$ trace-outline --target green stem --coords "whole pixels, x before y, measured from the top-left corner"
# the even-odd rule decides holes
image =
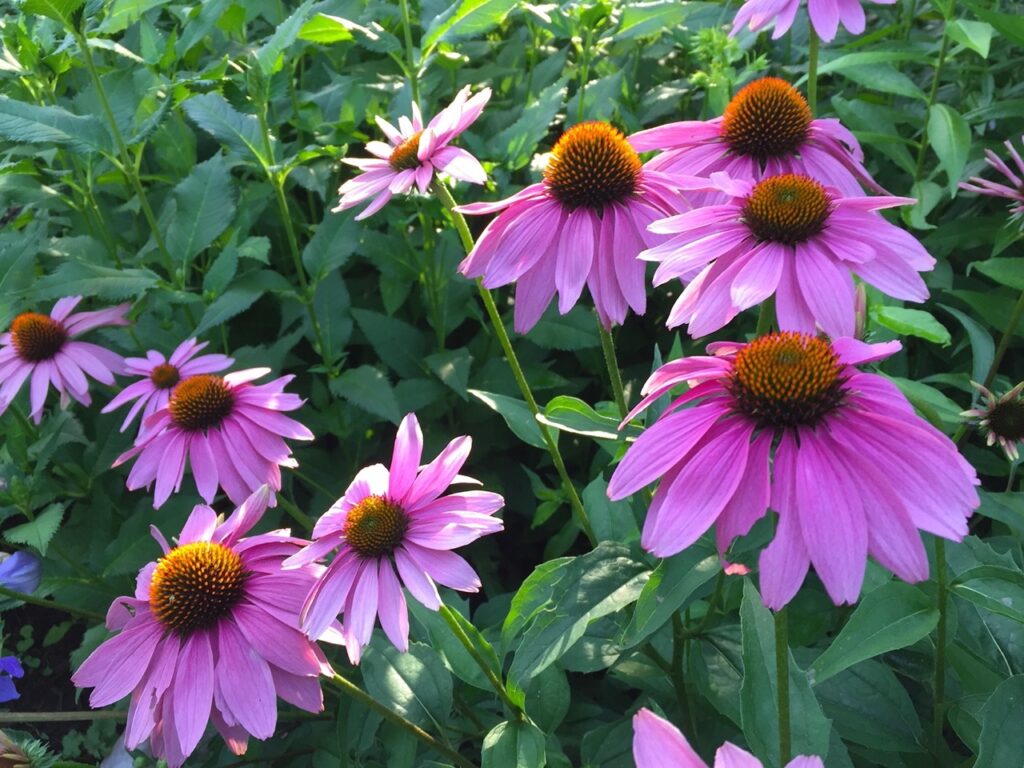
[[[421,728],[376,700],[371,696],[339,673],[335,672],[329,679],[343,692],[392,723],[404,729],[425,744],[461,768],[476,768],[471,762],[463,757],[453,749],[442,743]]]
[[[403,29],[407,60],[408,60],[408,72],[412,102],[419,106],[418,68],[414,58],[414,49],[412,35],[411,21],[408,4],[408,0],[400,0],[400,5],[403,24]]]
[[[613,337],[610,329],[605,328],[599,316],[595,315],[597,322],[601,344],[616,404],[620,414],[620,418],[625,419],[628,413],[628,406],[625,399],[621,375],[616,356]]]
[[[440,613],[455,636],[460,641],[483,672],[494,689],[503,702],[520,720],[524,714],[521,706],[511,699],[504,684],[484,658],[460,625],[451,608],[446,605],[442,604],[440,608]]]
[[[313,520],[282,494],[278,493],[277,498],[279,502],[288,514],[306,531],[312,531],[314,524]]]
[[[105,720],[125,720],[127,716],[127,711],[96,710],[98,711],[73,711],[63,712],[59,711],[47,712],[0,712],[0,723],[71,722]]]
[[[925,121],[923,127],[918,151],[914,181],[919,182],[922,178],[928,143],[927,123],[931,108],[935,102],[943,68],[949,45],[949,40],[945,20],[943,24],[942,37],[939,54],[935,64],[933,80],[930,89],[925,112]]]
[[[688,639],[679,612],[677,611],[672,615],[673,637],[671,668],[671,679],[679,707],[685,712],[689,711],[689,701],[683,671],[683,660],[685,645]]]
[[[775,305],[774,295],[761,302],[755,333],[755,339],[769,332],[771,329],[775,313],[774,311]]]
[[[101,621],[105,620],[105,615],[89,610],[75,607],[16,591],[0,586],[0,595],[34,605],[60,611],[74,616]]]
[[[945,687],[945,657],[947,629],[947,574],[944,538],[935,537],[934,542],[938,588],[937,599],[939,614],[937,629],[935,664],[933,685],[934,689],[933,720],[932,718],[934,756],[938,758],[942,751]]]
[[[491,293],[478,277],[476,284],[494,330],[522,395],[535,419],[541,413],[516,355]],[[535,421],[569,498],[575,520],[593,546],[598,543],[597,539],[577,491],[569,475],[557,445],[548,428],[543,422]],[[464,217],[456,209],[456,203],[447,187],[436,179],[432,187],[442,204],[451,216],[467,254],[473,250],[474,241]]]
[[[780,764],[785,765],[790,761],[792,749],[791,743],[789,682],[789,656],[787,616],[785,607],[774,614],[775,630],[775,647],[778,705],[778,717]]]
[[[808,105],[813,116],[817,111],[817,88],[819,48],[819,38],[812,24],[809,24],[808,76],[808,84],[807,88],[808,96]]]
[[[580,82],[577,95],[578,100],[577,117],[577,123],[583,122],[585,117],[585,99],[586,89],[589,77],[590,51],[590,32],[588,28],[580,50],[581,63],[580,61]]]

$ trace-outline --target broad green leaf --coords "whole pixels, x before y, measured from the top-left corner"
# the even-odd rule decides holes
[[[188,52],[205,38],[216,26],[234,4],[234,0],[207,0],[203,3],[195,7],[189,16],[180,37],[173,48],[179,59],[183,59]]]
[[[391,385],[386,376],[379,370],[369,365],[365,365],[357,368],[346,370],[335,380],[331,381],[331,391],[371,414],[397,425],[401,419],[401,413]]]
[[[0,136],[14,143],[44,144],[51,143],[74,148],[86,152],[98,152],[113,153],[114,149],[111,137],[104,123],[96,116],[79,116],[57,106],[38,106],[0,95]]]
[[[84,0],[25,0],[21,7],[21,12],[40,15],[55,20],[70,29],[74,27],[74,16],[84,3]]]
[[[631,432],[635,438],[638,430],[618,431],[619,419],[600,415],[590,405],[576,397],[560,395],[549,401],[542,414],[538,415],[538,420],[556,429],[599,439],[618,440]]]
[[[286,292],[292,287],[280,274],[266,270],[257,270],[245,274],[235,280],[228,289],[208,306],[195,331],[197,335],[221,324],[251,307],[267,291]]]
[[[550,309],[531,331],[528,338],[533,343],[545,348],[566,351],[571,351],[599,346],[600,342],[593,313],[580,307],[576,307],[565,315],[561,315]]]
[[[637,2],[623,5],[621,20],[613,38],[620,40],[633,39],[648,36],[657,36],[682,24],[690,11],[686,4],[671,0],[656,0],[652,2]]]
[[[265,166],[269,166],[273,160],[267,156],[258,121],[255,116],[241,113],[234,109],[223,96],[215,91],[190,98],[182,104],[187,115],[201,128],[229,148],[241,154],[250,154]]]
[[[184,263],[188,263],[214,241],[230,224],[235,212],[235,197],[229,170],[223,156],[219,153],[195,167],[188,177],[174,187],[173,198],[176,202],[176,214],[166,236],[167,249]]]
[[[428,609],[415,600],[411,600],[408,605],[413,617],[425,627],[432,647],[440,653],[453,673],[463,681],[490,693],[495,692],[488,678],[470,653],[453,632],[439,612]],[[488,664],[497,677],[501,680],[502,672],[501,664],[492,646],[468,619],[463,616],[456,608],[452,607],[452,611],[458,624],[470,639],[475,648]]]
[[[562,107],[567,81],[563,78],[540,92],[534,102],[527,105],[519,119],[493,137],[489,143],[494,149],[496,158],[504,155],[506,162],[512,170],[516,170],[528,164],[536,151],[539,142],[547,136],[550,125]]]
[[[543,768],[546,764],[545,741],[543,733],[530,721],[504,721],[493,728],[484,738],[482,752],[482,768]]]
[[[946,172],[950,197],[955,196],[967,159],[971,144],[971,133],[969,125],[957,111],[944,104],[933,104],[928,112],[927,140],[939,159],[941,168]]]
[[[428,52],[439,42],[467,38],[483,34],[501,23],[512,9],[518,5],[519,0],[457,0],[448,9],[434,18],[424,35],[421,46],[424,51]]]
[[[900,377],[889,377],[914,406],[931,422],[937,426],[947,426],[954,427],[960,424],[962,407],[938,390],[924,383]]]
[[[31,290],[36,298],[58,298],[69,295],[81,294],[103,299],[114,300],[139,297],[159,282],[159,278],[155,273],[146,268],[115,268],[78,261],[66,261],[53,272],[37,281]]]
[[[989,10],[972,0],[964,0],[963,4],[982,20],[990,24],[1002,35],[1018,47],[1024,46],[1024,16],[1012,13],[1003,13]]]
[[[812,665],[811,672],[816,685],[832,677],[851,666],[889,651],[909,646],[928,635],[937,624],[938,612],[932,600],[916,587],[899,581],[892,581],[870,592],[863,598],[830,646]]]
[[[7,328],[9,320],[17,313],[17,302],[13,294],[28,288],[35,278],[35,256],[42,248],[44,227],[37,225],[31,225],[22,231],[0,233],[0,327]]]
[[[367,310],[355,309],[351,312],[360,329],[366,336],[377,356],[402,377],[412,378],[423,374],[423,357],[426,351],[426,344],[423,333],[406,322],[378,313]]]
[[[340,17],[322,13],[318,13],[304,23],[298,34],[298,38],[307,41],[326,44],[353,40],[354,36],[351,30],[353,23]]]
[[[978,753],[974,768],[1006,768],[1019,765],[1024,754],[1024,730],[1021,726],[1021,713],[1024,709],[1024,675],[1015,675],[1005,680],[992,694],[981,711],[982,726]]]
[[[407,653],[400,652],[388,642],[370,645],[366,650],[361,663],[364,681],[369,693],[380,703],[416,724],[433,732],[444,732],[443,724],[447,722],[452,704],[452,677],[436,652],[428,646],[420,643],[411,642]]]
[[[958,19],[949,23],[946,28],[946,33],[954,40],[964,45],[979,54],[982,58],[987,59],[989,54],[990,45],[994,30],[990,23]]]
[[[599,474],[583,491],[581,499],[598,541],[613,541],[628,544],[639,540],[639,532],[630,500],[613,501],[607,497],[607,483]]]
[[[436,353],[425,358],[424,361],[433,373],[464,400],[468,399],[467,389],[470,369],[472,364],[472,357],[466,348]]]
[[[302,258],[305,269],[314,283],[318,282],[328,273],[343,266],[358,247],[361,230],[359,223],[349,216],[327,213],[321,223],[316,226],[314,234],[303,249]]]
[[[124,31],[127,27],[136,22],[146,13],[153,9],[167,4],[170,0],[115,0],[106,17],[96,30],[108,35]]]
[[[529,445],[543,449],[547,447],[541,434],[540,429],[530,410],[525,402],[508,396],[473,389],[469,389],[468,392],[500,415],[515,435],[521,440]]]
[[[306,0],[291,15],[278,25],[274,32],[264,44],[257,50],[255,55],[257,63],[263,73],[268,76],[277,73],[283,65],[283,54],[294,42],[308,16],[313,0]]]
[[[1015,257],[1013,258],[999,258],[973,262],[970,266],[969,271],[975,269],[979,271],[996,282],[1018,290],[1024,290],[1024,257]]]
[[[924,100],[926,99],[924,92],[905,74],[890,64],[884,63],[877,64],[863,64],[845,67],[842,72],[844,76],[870,90]]]
[[[968,600],[978,606],[1024,624],[1024,573],[1010,568],[992,565],[981,565],[960,574],[950,586],[953,593]]]
[[[875,51],[844,54],[820,65],[818,69],[819,76],[834,72],[844,73],[852,67],[864,67],[874,65],[911,61],[923,62],[928,60],[928,54],[921,52]]]
[[[546,733],[554,733],[559,724],[563,721],[569,709],[571,701],[571,691],[565,672],[556,665],[552,665],[532,679],[526,692],[525,709],[530,718]]]
[[[742,730],[753,752],[769,768],[779,768],[778,699],[775,654],[775,638],[773,614],[763,604],[760,596],[749,579],[744,581],[743,598],[740,610],[744,671],[741,696]],[[825,717],[808,681],[808,676],[796,663],[790,651],[788,660],[792,748],[794,754],[826,756],[829,748],[831,724]]]
[[[590,623],[630,605],[637,599],[650,573],[642,564],[630,558],[628,548],[611,542],[604,542],[587,555],[560,560],[560,566],[552,570],[534,571],[513,598],[513,605],[503,629],[503,641],[507,648],[513,639],[512,627],[525,625],[521,640],[517,644],[508,676],[521,689],[526,690],[529,680],[555,662],[584,635]]]
[[[58,503],[52,503],[33,520],[16,526],[4,532],[5,539],[10,542],[32,546],[45,556],[50,542],[57,531],[63,518],[64,504]]]
[[[944,346],[948,345],[951,340],[950,332],[928,311],[892,306],[878,306],[872,308],[871,313],[872,319],[880,325],[894,331],[899,334],[916,336]]]
[[[980,382],[984,381],[994,356],[994,341],[990,333],[975,319],[955,308],[944,304],[937,305],[952,315],[963,325],[971,344],[972,354],[972,380]]]

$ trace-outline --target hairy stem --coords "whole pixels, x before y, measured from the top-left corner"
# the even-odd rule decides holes
[[[73,616],[100,621],[105,621],[105,615],[87,609],[79,608],[43,598],[9,589],[0,585],[0,595],[34,605],[60,611]]]
[[[596,316],[601,344],[614,396],[615,402],[619,410],[620,418],[625,419],[628,413],[628,406],[625,400],[623,384],[615,350],[613,337],[610,329],[606,329],[598,316]]]

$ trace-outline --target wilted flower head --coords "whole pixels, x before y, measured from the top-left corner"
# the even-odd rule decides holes
[[[37,556],[25,549],[12,554],[0,553],[0,585],[8,589],[26,594],[32,594],[39,586],[42,575],[42,562]]]
[[[140,413],[142,422],[155,412],[167,406],[172,390],[181,381],[195,375],[219,372],[231,366],[234,362],[232,358],[219,354],[195,356],[208,345],[193,338],[181,343],[168,358],[156,350],[150,350],[145,358],[128,358],[124,360],[126,374],[144,377],[142,379],[127,386],[102,409],[102,413],[108,413],[135,399],[120,429],[122,433]]]
[[[784,332],[765,335],[748,344],[720,342],[707,347],[713,356],[684,358],[667,363],[650,376],[631,418],[684,381],[692,385],[628,449],[607,486],[611,499],[622,499],[660,478],[643,529],[641,545],[661,558],[688,548],[715,523],[718,548],[723,555],[737,536],[745,535],[770,506],[779,516],[774,540],[760,555],[761,594],[769,608],[780,609],[795,595],[812,563],[834,603],[854,603],[859,597],[868,554],[901,578],[914,583],[928,577],[928,560],[917,529],[958,541],[968,532],[966,519],[979,504],[976,473],[947,437],[918,416],[902,393],[886,377],[858,371],[854,366],[886,358],[900,348],[898,341],[874,345],[847,338],[829,341],[805,334]]]
[[[706,121],[681,121],[641,131],[630,136],[630,143],[639,151],[658,150],[660,154],[647,163],[647,168],[668,174],[706,177],[715,172],[724,172],[732,178],[755,182],[763,177],[788,173],[810,176],[848,196],[860,196],[862,186],[885,194],[863,166],[864,153],[855,137],[835,119],[814,119],[805,99],[791,84],[777,77],[764,77],[748,84],[735,94],[722,117]],[[722,194],[700,194],[691,198],[694,204],[721,200]]]
[[[634,734],[633,751],[636,768],[708,768],[707,764],[695,752],[681,732],[665,719],[658,716],[648,709],[642,708],[634,715],[633,722]],[[726,741],[716,752],[715,768],[762,768],[761,762],[748,752]],[[786,768],[825,768],[820,757],[799,756],[788,762]]]
[[[1003,143],[1017,168],[1016,173],[990,149],[985,151],[988,164],[1003,174],[1012,186],[991,181],[978,177],[971,177],[968,182],[959,183],[959,187],[964,190],[975,192],[982,195],[1005,198],[1013,203],[1010,209],[1011,214],[1024,214],[1024,160],[1013,146],[1009,139]]]
[[[630,308],[639,315],[646,310],[645,265],[636,259],[641,250],[659,241],[647,229],[648,224],[687,207],[671,178],[643,166],[631,142],[607,122],[585,122],[569,128],[554,146],[542,180],[501,201],[460,206],[458,210],[468,214],[496,214],[458,270],[468,277],[480,277],[488,289],[516,282],[515,330],[523,334],[534,326],[557,292],[559,312],[566,314],[576,303],[587,286],[604,327],[622,323]]]
[[[974,408],[964,411],[961,415],[970,419],[985,433],[987,445],[991,446],[998,443],[1010,461],[1016,461],[1020,458],[1019,445],[1024,439],[1024,382],[1019,383],[1001,397],[997,397],[983,385],[972,382],[981,394],[982,402]]]
[[[722,328],[740,312],[774,295],[780,329],[814,333],[819,326],[832,337],[853,336],[856,328],[854,274],[891,297],[909,301],[924,301],[930,295],[918,272],[933,269],[935,261],[912,235],[882,218],[877,210],[914,203],[912,198],[886,196],[848,197],[806,176],[795,174],[769,176],[754,184],[716,172],[708,179],[680,179],[681,187],[721,191],[730,197],[725,203],[699,208],[653,223],[652,231],[673,237],[641,254],[640,258],[661,262],[654,276],[654,286],[676,278],[688,283],[666,319],[669,328],[688,323],[688,333],[695,338]]]
[[[318,677],[331,669],[318,647],[298,630],[298,605],[323,568],[314,564],[283,573],[280,562],[308,543],[281,530],[244,538],[265,512],[271,491],[264,485],[223,521],[209,506],[196,505],[173,548],[154,527],[153,533],[164,554],[139,572],[134,596],[115,599],[107,614],[107,628],[119,633],[99,646],[71,678],[77,687],[93,687],[89,704],[98,709],[131,695],[124,741],[130,750],[149,737],[153,753],[176,768],[194,751],[210,720],[235,754],[244,753],[250,735],[263,740],[273,735],[277,723],[277,696],[302,709],[316,713],[324,708]]]
[[[175,385],[165,406],[146,419],[133,447],[115,460],[114,467],[139,456],[126,481],[129,491],[155,484],[154,508],[160,507],[172,493],[180,489],[186,463],[190,465],[199,495],[208,503],[213,501],[219,485],[236,505],[264,483],[279,491],[281,486],[280,467],[297,467],[284,438],[312,441],[313,435],[306,427],[281,413],[298,409],[304,401],[296,395],[284,392],[284,388],[295,376],[283,376],[261,386],[249,383],[269,373],[270,368],[255,368],[230,373],[222,377],[210,374],[195,374]]]
[[[810,24],[821,39],[826,42],[833,40],[840,24],[851,34],[858,35],[864,31],[866,24],[865,14],[860,0],[806,0]],[[778,39],[791,28],[802,0],[746,0],[734,19],[731,35],[736,34],[746,25],[754,32],[774,22],[773,39]],[[897,0],[869,0],[877,4],[893,4]]]
[[[372,198],[371,202],[355,219],[361,220],[380,210],[395,193],[408,193],[415,186],[423,193],[427,192],[436,171],[456,179],[477,184],[486,183],[486,173],[476,158],[465,150],[449,144],[478,118],[491,95],[491,90],[486,87],[470,98],[470,87],[466,86],[457,95],[451,104],[440,112],[424,127],[418,106],[413,102],[411,119],[401,116],[398,129],[378,115],[375,120],[391,144],[373,140],[365,146],[374,158],[346,158],[342,161],[363,171],[360,175],[344,183],[339,190],[341,199],[334,212],[345,210]]]
[[[358,663],[378,617],[387,636],[400,651],[408,650],[408,612],[402,586],[419,602],[433,611],[441,605],[436,583],[468,593],[480,588],[480,581],[469,563],[451,550],[503,529],[503,521],[492,516],[505,502],[500,495],[482,490],[443,494],[452,483],[477,483],[459,473],[469,454],[472,442],[468,435],[454,439],[431,463],[421,466],[423,436],[414,413],[407,415],[399,425],[390,469],[378,463],[360,470],[344,494],[318,521],[313,531],[314,543],[287,560],[286,567],[306,565],[337,551],[331,564],[309,593],[301,612],[303,630],[311,637],[318,637],[340,612],[344,614],[343,627],[346,649],[353,664]]]
[[[114,384],[114,374],[123,371],[123,361],[120,355],[94,344],[77,340],[78,336],[101,326],[122,326],[130,324],[125,315],[131,307],[129,303],[98,311],[71,313],[83,296],[72,296],[57,300],[49,316],[28,311],[15,317],[8,332],[0,336],[0,415],[4,412],[18,393],[23,383],[30,377],[30,414],[35,423],[40,423],[46,395],[51,384],[60,393],[62,409],[73,399],[84,405],[90,405],[87,376],[107,385]]]

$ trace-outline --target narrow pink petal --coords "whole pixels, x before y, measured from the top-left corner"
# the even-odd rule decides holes
[[[853,336],[855,328],[854,289],[852,278],[846,269],[836,265],[822,246],[828,240],[824,237],[821,245],[813,238],[795,247],[800,290],[815,319],[828,335],[835,337]]]
[[[406,511],[413,515],[420,507],[433,501],[450,485],[466,461],[472,446],[472,439],[466,435],[452,440],[434,460],[423,468],[415,479],[408,495],[408,506]]]
[[[637,768],[708,768],[692,748],[680,731],[664,719],[656,715],[650,709],[642,708],[633,716],[633,755]]]
[[[426,574],[424,570],[407,552],[405,547],[400,547],[394,551],[395,564],[402,582],[416,600],[426,607],[435,611],[439,609],[441,602],[436,586]]]
[[[409,626],[408,613],[405,598],[399,582],[392,565],[385,557],[379,561],[378,580],[378,612],[381,625],[387,636],[398,650],[404,653],[408,650]]]
[[[218,663],[216,667],[217,683],[225,701],[240,725],[257,738],[266,739],[273,735],[276,726],[277,714],[275,689],[269,666],[231,621],[222,621],[217,625]]]
[[[555,284],[559,294],[559,312],[564,315],[573,307],[580,297],[594,258],[600,223],[588,207],[580,207],[568,215],[562,228],[556,254]]]
[[[217,524],[217,513],[207,505],[195,505],[179,535],[178,540],[179,546],[200,541],[210,541]]]
[[[378,588],[377,561],[370,559],[360,561],[352,589],[348,597],[344,619],[344,628],[346,632],[346,645],[351,657],[354,652],[358,656],[360,649],[369,643],[378,611]]]
[[[746,466],[742,473],[742,480],[733,496],[724,507],[716,523],[716,540],[720,554],[724,554],[735,537],[746,535],[755,523],[766,513],[770,499],[770,453],[774,435],[770,430],[764,430],[754,440],[749,449]]]
[[[405,501],[414,484],[422,456],[422,432],[415,414],[411,413],[405,416],[399,426],[395,440],[390,468],[388,494],[391,499],[400,504]]]
[[[207,632],[201,631],[190,636],[183,645],[171,690],[173,698],[173,713],[177,742],[183,755],[187,756],[194,750],[203,734],[210,716],[213,698],[214,676],[213,654]]]
[[[761,762],[748,752],[726,741],[717,751],[714,764],[714,768],[762,768]]]
[[[410,558],[432,579],[436,582],[453,589],[465,592],[477,592],[481,586],[479,578],[476,573],[465,559],[453,552],[425,549],[408,541],[403,548]]]

